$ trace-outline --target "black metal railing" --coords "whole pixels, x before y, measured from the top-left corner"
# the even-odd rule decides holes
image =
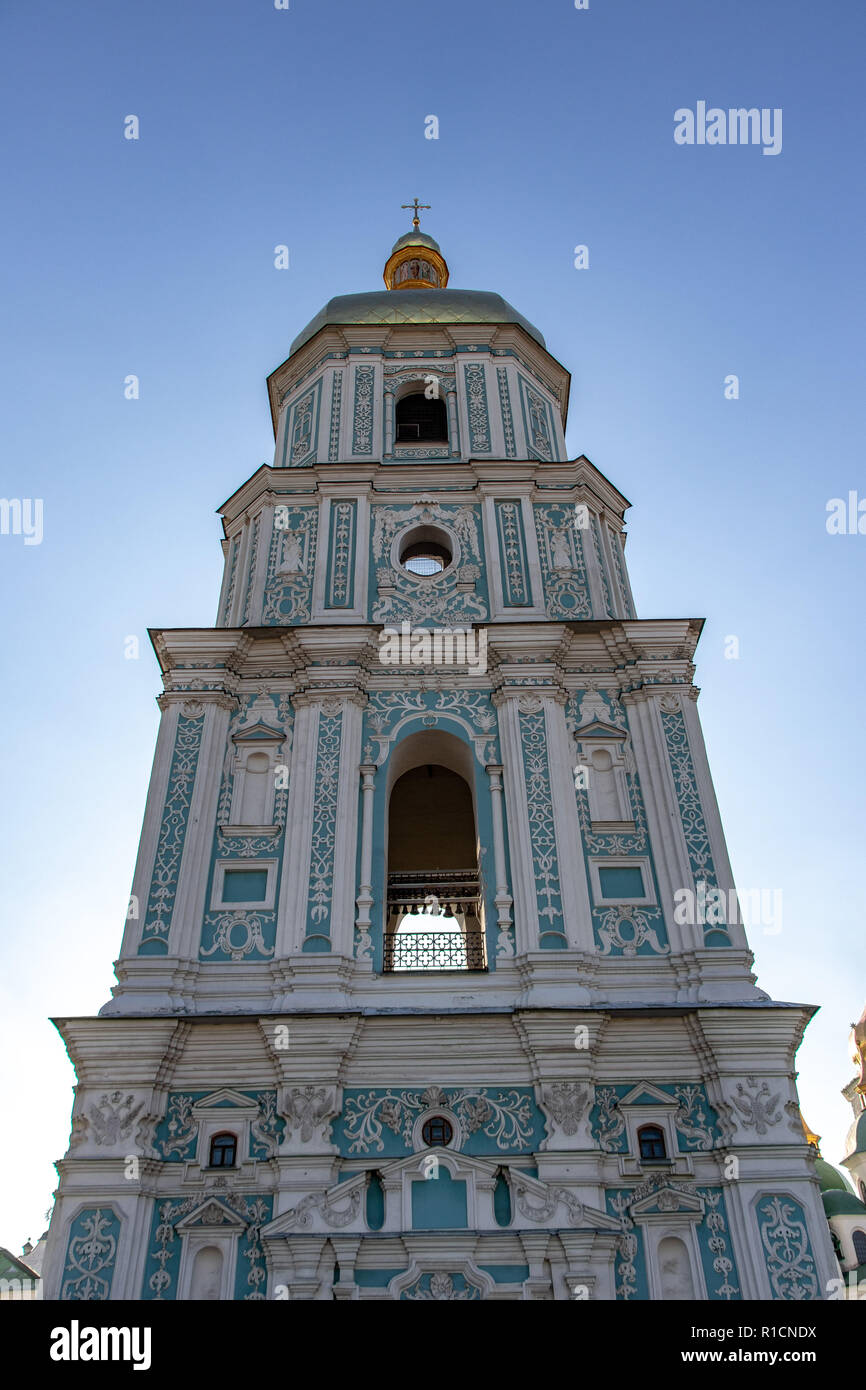
[[[486,970],[486,963],[483,932],[479,931],[426,932],[410,931],[386,933],[384,952],[384,968],[386,972],[400,970],[438,971],[443,970]]]
[[[427,913],[451,915],[465,914],[476,918],[480,917],[480,883],[477,869],[459,870],[432,869],[424,871],[407,871],[388,874],[387,906],[389,915]]]
[[[404,871],[388,874],[387,909],[390,930],[386,932],[384,950],[384,971],[405,970],[483,970],[487,968],[481,906],[481,886],[477,868],[462,870],[442,870]],[[422,914],[429,915],[433,918],[449,917],[458,919],[460,930],[413,930],[411,925],[398,931],[399,924]]]

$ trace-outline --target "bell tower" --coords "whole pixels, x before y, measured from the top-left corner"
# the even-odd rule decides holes
[[[813,1008],[773,1002],[756,987],[698,719],[694,661],[700,620],[637,617],[625,559],[624,496],[585,456],[568,460],[564,437],[570,378],[534,325],[495,292],[451,289],[447,262],[413,202],[413,229],[394,243],[380,290],[333,297],[300,333],[268,380],[275,454],[222,505],[224,573],[214,627],[151,631],[163,682],[160,729],[114,993],[97,1018],[56,1020],[79,1076],[46,1262],[47,1298],[358,1300],[818,1299],[835,1270],[810,1150],[799,1121],[793,1057]]]

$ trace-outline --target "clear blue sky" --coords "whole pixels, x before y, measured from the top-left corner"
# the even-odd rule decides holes
[[[828,536],[826,500],[866,486],[863,458],[863,71],[866,12],[853,0],[736,0],[717,6],[686,0],[592,0],[584,13],[567,0],[442,0],[435,8],[383,0],[294,0],[286,13],[264,0],[7,3],[0,18],[2,132],[2,496],[44,498],[43,544],[0,536],[4,613],[3,1045],[0,1243],[14,1249],[40,1233],[69,1128],[71,1068],[47,1016],[95,1013],[110,994],[156,733],[158,677],[145,628],[213,623],[221,568],[217,507],[273,450],[264,382],[298,331],[332,294],[379,288],[385,255],[409,222],[399,206],[418,194],[459,286],[498,290],[544,331],[551,351],[574,373],[568,436],[632,501],[628,558],[640,616],[707,616],[697,667],[704,727],[737,882],[784,890],[783,932],[753,935],[760,984],[776,998],[821,1004],[799,1056],[803,1107],[830,1161],[840,1157],[848,1112],[837,1091],[849,1078],[845,1033],[866,997],[863,957],[863,582],[866,536]],[[674,144],[674,110],[697,104],[783,108],[783,151]],[[274,270],[273,247],[288,244],[292,268]],[[141,140],[122,138],[126,115],[139,115]],[[590,269],[573,269],[574,245],[590,247]],[[740,376],[740,400],[724,400],[724,377]],[[141,659],[124,660],[124,638],[141,637]],[[140,376],[140,400],[124,400],[123,379]],[[423,138],[426,115],[439,116],[439,141]],[[740,660],[724,659],[725,636],[740,638]]]

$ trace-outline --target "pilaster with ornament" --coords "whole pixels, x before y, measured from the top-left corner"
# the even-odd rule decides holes
[[[530,826],[527,786],[523,773],[523,752],[521,733],[519,701],[521,697],[521,689],[507,687],[496,692],[493,699],[498,711],[501,748],[514,904],[515,949],[518,956],[538,949],[540,925],[533,859],[533,843]]]
[[[463,370],[463,383],[465,392],[469,442],[470,455],[489,454],[491,450],[491,433],[486,384],[486,365],[484,361],[465,364]]]
[[[543,622],[546,617],[544,588],[532,502],[532,483],[528,480],[521,483],[512,482],[507,489],[501,484],[484,484],[482,512],[486,561],[486,574],[493,620],[505,617],[536,618]]]
[[[224,541],[224,549],[225,563],[221,593],[218,608],[217,626],[230,626],[235,596],[236,585],[243,531],[239,529]]]
[[[347,495],[345,488],[323,483],[319,487],[322,496],[318,530],[322,542],[318,545],[312,592],[312,618],[314,622],[354,624],[366,620],[369,570],[366,560],[369,544],[370,514],[369,498],[363,491]]]
[[[354,369],[353,380],[352,435],[352,455],[371,457],[374,453],[374,429],[376,421],[375,394],[376,367],[371,363],[358,362]]]
[[[571,778],[571,755],[563,708],[564,696],[549,687],[515,683],[521,678],[515,673],[495,697],[499,710],[509,828],[516,923],[526,922],[526,935],[517,929],[517,952],[551,947],[592,949],[591,912],[585,873],[568,847],[580,842]]]
[[[261,525],[261,515],[257,514],[251,519],[249,551],[245,567],[246,579],[244,600],[240,620],[241,627],[249,621],[252,610],[253,593],[255,584]]]
[[[632,741],[632,748],[643,797],[665,925],[672,955],[703,949],[703,934],[694,926],[675,921],[675,893],[684,888],[693,889],[693,882],[659,710],[659,700],[673,691],[664,688],[642,687],[622,694],[621,699],[627,711]]]
[[[176,908],[184,854],[189,827],[205,724],[205,707],[201,701],[167,695],[158,698],[162,708],[174,702],[180,706],[175,723],[175,738],[149,885],[143,908],[138,953],[168,954],[170,930]]]
[[[290,784],[278,917],[277,959],[303,950],[305,941],[318,940],[320,949],[352,958],[353,952],[358,800],[357,770],[360,762],[362,713],[365,698],[357,689],[303,691],[292,698],[295,710],[292,778]]]
[[[593,616],[599,618],[614,616],[614,612],[610,585],[601,540],[601,529],[598,515],[594,512],[589,512],[589,526],[584,534],[589,538],[585,547],[588,575],[593,598]]]
[[[546,722],[555,832],[559,849],[560,877],[564,914],[564,929],[569,947],[591,953],[596,949],[593,931],[592,906],[586,870],[582,856],[569,847],[580,845],[580,828],[574,791],[572,744],[566,721],[566,695],[561,691],[546,701]]]
[[[225,692],[202,692],[195,704],[201,708],[204,721],[198,770],[190,805],[190,816],[177,890],[174,919],[177,924],[170,942],[170,952],[185,960],[197,958],[200,942],[200,924],[206,908],[206,890],[216,824],[222,766],[231,715],[237,708],[237,698]]]
[[[339,702],[340,744],[336,806],[335,844],[333,858],[333,885],[330,927],[332,951],[350,959],[354,953],[355,923],[355,894],[357,855],[357,835],[359,802],[358,769],[361,759],[362,726],[366,697],[359,689],[342,693]]]
[[[684,725],[689,745],[697,790],[702,809],[713,862],[719,887],[729,895],[735,885],[709,764],[697,706],[697,691],[686,687],[679,690]],[[741,921],[728,923],[727,933],[733,946],[745,950],[748,946],[745,929]]]
[[[150,896],[167,800],[169,795],[169,784],[177,736],[181,699],[172,699],[163,703],[146,803],[131,892],[120,950],[120,959],[134,957],[138,952]]]
[[[344,370],[335,368],[329,373],[331,391],[328,454],[329,461],[336,461],[340,458],[342,411],[342,402],[343,382],[345,374]]]
[[[339,777],[342,730],[342,710],[339,700],[318,701],[315,766],[311,810],[312,830],[305,940],[302,945],[303,950],[330,950],[331,915],[335,882],[335,858]]]
[[[621,616],[630,619],[635,619],[635,610],[624,553],[624,535],[617,520],[615,524],[609,519],[606,528],[606,537],[612,564],[612,572],[615,578]]]

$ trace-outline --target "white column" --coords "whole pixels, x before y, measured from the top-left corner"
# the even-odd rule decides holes
[[[386,389],[384,393],[384,458],[393,458],[395,430],[394,392]]]
[[[498,705],[500,737],[503,760],[504,787],[509,833],[510,858],[514,904],[515,947],[517,954],[538,950],[539,924],[534,872],[519,722],[518,701],[521,691],[494,695],[494,703]]]
[[[452,455],[461,454],[460,434],[459,432],[456,389],[446,390],[449,424],[449,448]]]
[[[341,738],[336,816],[330,931],[332,952],[352,958],[354,953],[354,888],[356,877],[358,790],[357,772],[361,751],[363,708],[367,698],[358,696],[345,696],[341,701]]]
[[[371,922],[370,909],[373,903],[372,884],[372,847],[376,765],[364,763],[360,765],[362,805],[361,884],[357,902],[358,914],[354,923],[359,935],[357,939],[357,959],[370,960],[372,956],[372,941],[370,935]],[[499,867],[497,858],[497,879],[499,879]]]
[[[495,904],[497,909],[497,925],[500,932],[496,950],[500,956],[514,956],[514,945],[511,914],[512,899],[509,894],[506,876],[502,800],[503,789],[502,776],[503,769],[501,765],[487,765],[486,770],[489,778],[493,833],[496,886]]]

